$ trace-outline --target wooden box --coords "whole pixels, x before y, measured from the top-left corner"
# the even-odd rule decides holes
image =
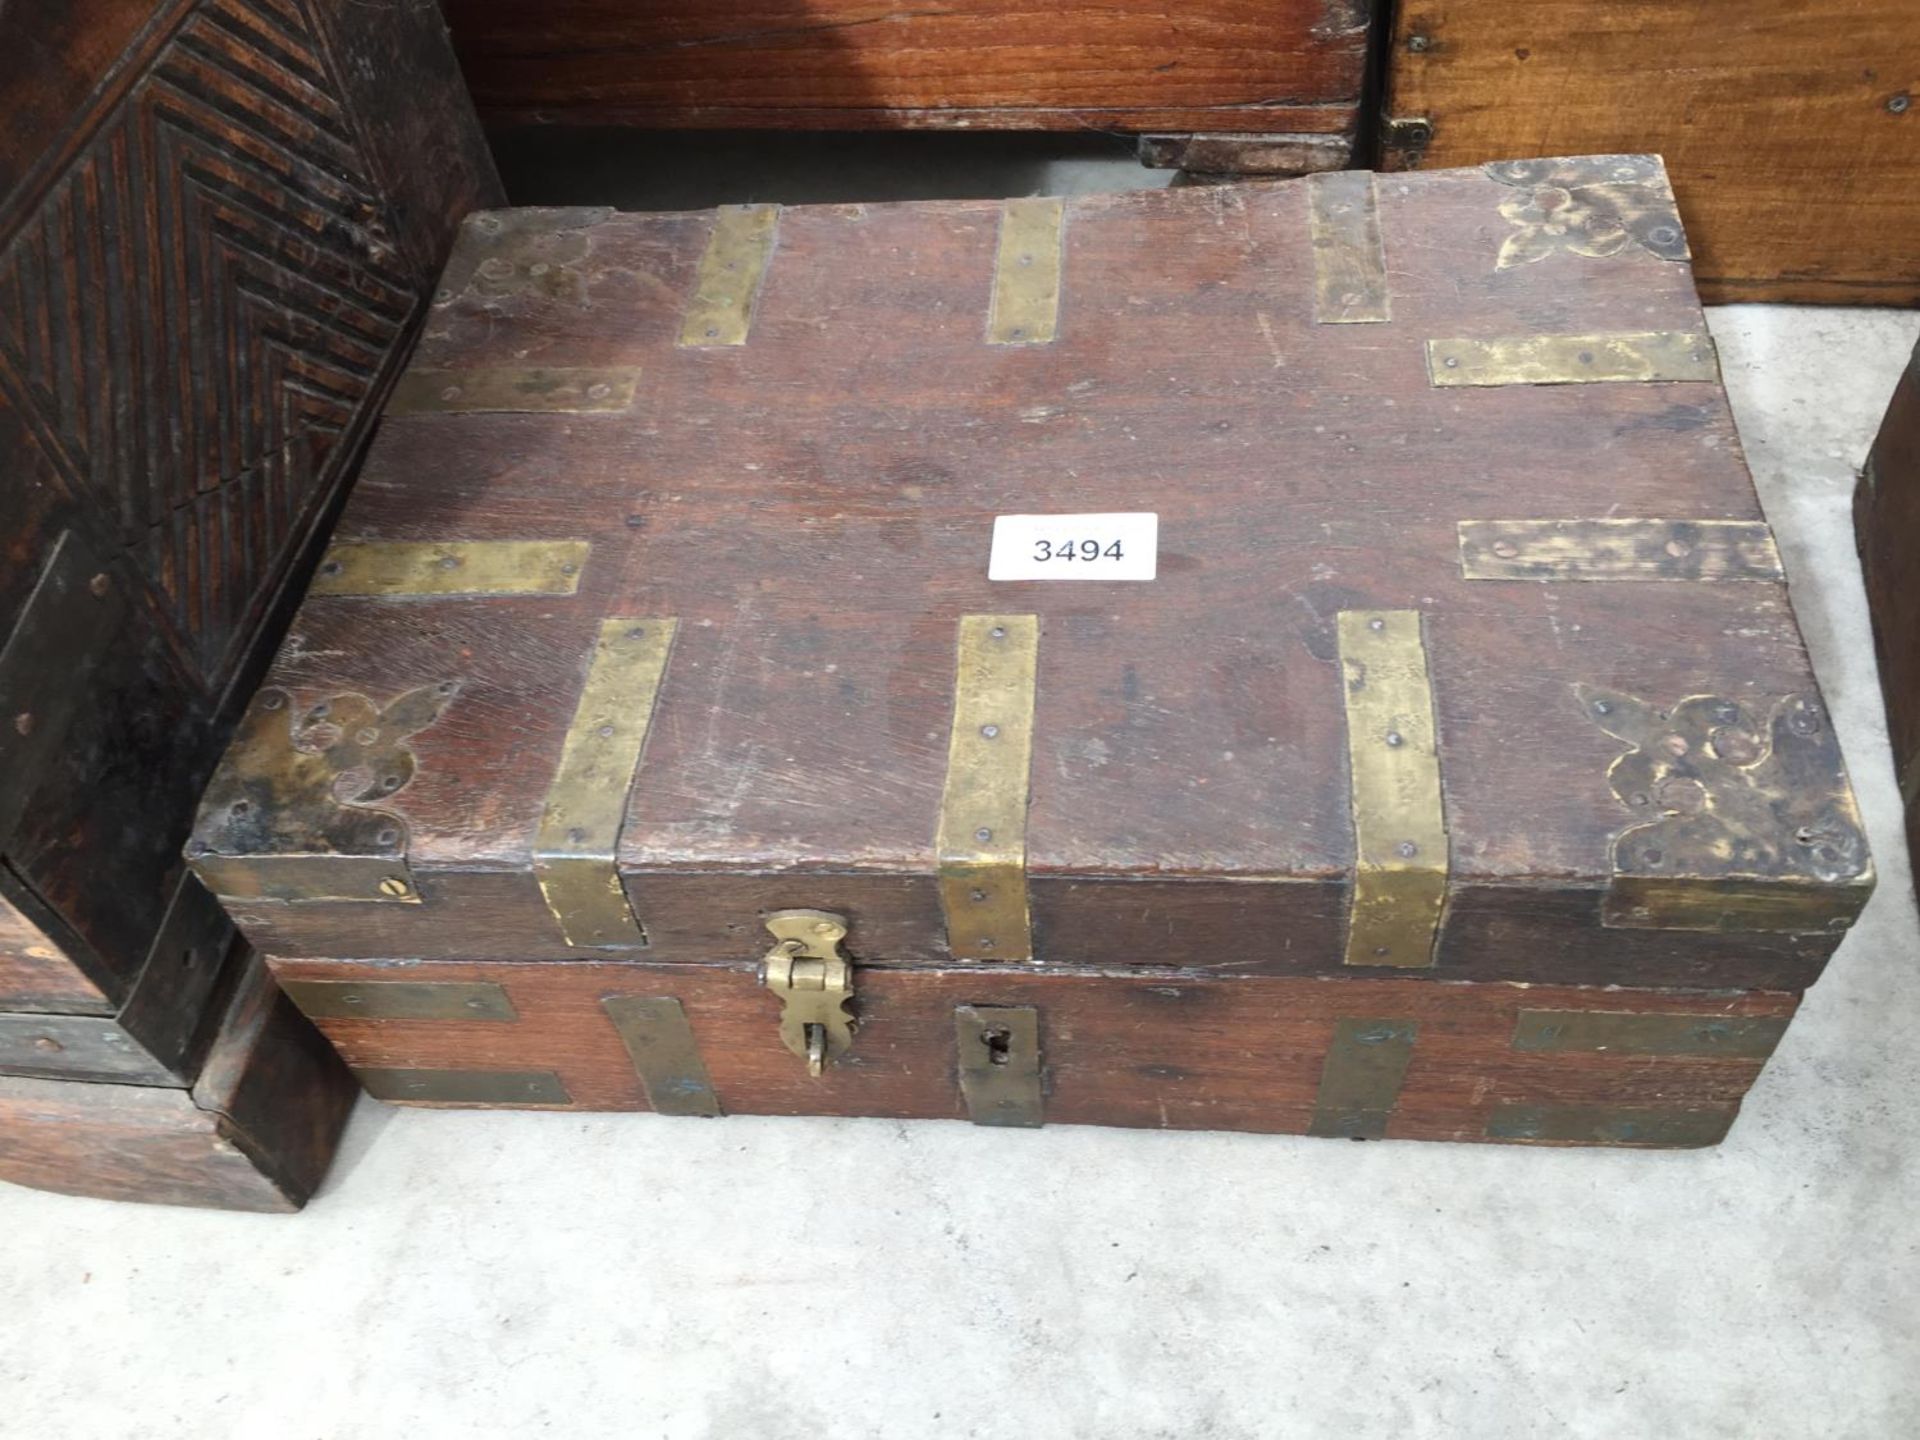
[[[1618,155],[1537,162],[1605,200],[1630,244],[1544,226],[1511,167],[1039,200],[633,214],[514,210],[470,219],[332,549],[204,802],[188,853],[284,983],[377,1095],[417,1103],[947,1117],[1559,1143],[1686,1145],[1714,1142],[1872,886],[1850,788],[1735,434],[1659,161]]]
[[[244,955],[224,914],[179,859],[197,798],[286,621],[349,474],[414,334],[460,215],[499,196],[491,165],[431,0],[408,0],[369,11],[332,0],[83,0],[68,5],[7,8],[0,25],[0,501],[0,1075],[167,1087],[166,1106],[197,1083]],[[332,1070],[309,1093],[283,1086],[287,1106],[334,1107]],[[74,1112],[129,1098],[87,1083],[62,1102]]]
[[[1201,149],[1334,169],[1352,153],[1371,31],[1369,6],[1360,0],[1194,0],[1175,9],[1138,0],[1075,1],[1046,9],[986,0],[915,10],[889,10],[851,0],[719,0],[692,6],[667,0],[448,0],[446,8],[461,62],[487,124],[621,125],[650,127],[859,129],[908,127],[1182,133],[1159,143],[1165,163],[1179,164],[1192,132],[1222,132]]]
[[[1381,155],[1382,168],[1464,165],[1570,149],[1651,151],[1664,155],[1694,242],[1699,289],[1706,302],[1770,301],[1905,305],[1920,303],[1920,250],[1913,242],[1920,206],[1920,116],[1913,103],[1920,80],[1920,14],[1911,0],[1851,0],[1835,7],[1796,0],[1691,0],[1683,5],[1622,0],[1407,0],[1397,7],[1385,48],[1386,93]],[[1539,203],[1576,208],[1580,199],[1552,196]]]
[[[1920,409],[1920,346],[1916,349],[1895,390],[1854,494],[1855,529],[1871,616],[1891,742],[1905,814],[1910,857],[1920,857],[1920,554]]]

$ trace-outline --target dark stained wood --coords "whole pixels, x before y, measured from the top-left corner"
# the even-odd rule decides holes
[[[281,979],[486,982],[503,985],[519,1016],[516,1022],[320,1020],[323,1030],[354,1067],[553,1071],[578,1110],[646,1110],[646,1095],[601,1001],[611,996],[675,996],[683,1006],[723,1109],[729,1113],[867,1115],[920,1119],[965,1117],[957,1080],[953,1012],[958,1005],[1033,1006],[1039,1011],[1047,1122],[1304,1133],[1313,1113],[1333,1026],[1348,1017],[1411,1020],[1419,1026],[1412,1058],[1386,1133],[1390,1138],[1480,1140],[1500,1105],[1710,1110],[1730,1118],[1762,1066],[1758,1057],[1521,1051],[1512,1044],[1520,1010],[1788,1018],[1797,1004],[1790,994],[1436,984],[1418,979],[1350,981],[1221,977],[1169,971],[1146,974],[864,969],[859,972],[855,1048],[817,1080],[778,1042],[776,1001],[756,985],[752,969],[604,963],[367,963],[280,959],[273,963]]]
[[[462,64],[486,122],[708,127],[851,128],[888,127],[1353,132],[1367,51],[1368,7],[1357,0],[1192,0],[1175,11],[1139,0],[1033,7],[1006,0],[970,0],[938,8],[894,9],[857,0],[712,0],[692,6],[659,0],[449,0],[446,9]]]
[[[294,0],[80,0],[49,17],[14,6],[0,16],[0,434],[11,460],[0,488],[0,645],[33,626],[66,661],[8,676],[6,745],[39,747],[4,780],[21,798],[0,827],[0,890],[13,918],[0,925],[0,1010],[86,1013],[157,1004],[155,945],[174,892],[193,805],[250,683],[284,623],[286,595],[325,524],[373,419],[371,404],[395,372],[460,214],[497,198],[497,185],[431,2],[365,8]],[[86,572],[118,605],[106,630],[80,632],[71,594],[29,606],[63,540],[90,557]],[[205,1021],[205,988],[178,989],[174,1033]],[[193,1071],[169,1040],[153,1056],[185,1082]]]
[[[498,184],[432,0],[79,0],[0,8],[0,453],[0,656],[19,659],[0,679],[0,1073],[12,1075],[0,1125],[4,1173],[50,1189],[282,1209],[312,1188],[338,1129],[342,1082],[294,1011],[251,1022],[251,1038],[216,1040],[220,995],[234,984],[233,928],[180,862],[196,799],[284,624],[423,311],[461,215],[499,200]],[[235,1071],[223,1088],[190,1094],[212,1044]]]
[[[1920,864],[1920,567],[1920,368],[1919,347],[1898,383],[1855,494],[1855,528],[1871,615],[1891,741],[1905,811],[1910,853]]]
[[[1452,856],[1452,897],[1435,978],[1799,989],[1812,981],[1840,935],[1603,929],[1612,839],[1636,820],[1607,779],[1624,746],[1585,714],[1575,687],[1593,685],[1663,705],[1716,693],[1759,707],[1816,689],[1783,583],[1539,584],[1464,581],[1456,522],[1510,516],[1762,519],[1721,388],[1705,383],[1438,389],[1424,368],[1427,338],[1705,329],[1686,267],[1640,246],[1498,270],[1514,188],[1479,170],[1385,178],[1378,185],[1393,317],[1384,325],[1316,325],[1305,188],[1294,183],[1069,200],[1059,338],[1044,347],[983,344],[1000,206],[976,203],[789,208],[744,346],[698,350],[675,345],[710,217],[518,210],[469,223],[414,363],[421,371],[508,364],[641,367],[637,402],[625,413],[396,415],[383,426],[340,534],[354,540],[586,538],[594,547],[571,597],[308,600],[270,679],[303,707],[353,693],[383,704],[420,685],[458,684],[442,715],[411,738],[416,773],[381,806],[400,818],[424,905],[235,903],[242,926],[268,954],[528,960],[569,955],[530,875],[532,839],[602,617],[676,615],[681,626],[620,841],[620,865],[659,962],[742,963],[764,952],[763,911],[796,905],[844,910],[863,961],[902,966],[947,961],[931,854],[946,763],[956,616],[1034,611],[1042,621],[1028,852],[1038,957],[1047,963],[1354,976],[1340,963],[1354,857],[1336,615],[1368,606],[1424,612]],[[983,563],[993,514],[1153,509],[1161,516],[1160,579],[1147,585],[990,584]]]
[[[225,1011],[201,1079],[193,1089],[0,1076],[0,1179],[38,1189],[99,1198],[248,1211],[296,1211],[310,1198],[324,1176],[359,1088],[338,1058],[273,985],[259,961],[253,961]]]
[[[1911,0],[1698,0],[1682,5],[1648,0],[1406,0],[1397,9],[1387,60],[1387,114],[1427,122],[1419,149],[1386,144],[1383,165],[1449,166],[1576,151],[1661,153],[1666,159],[1691,237],[1700,292],[1708,302],[1767,301],[1908,305],[1920,302],[1920,254],[1912,242],[1920,212],[1920,115],[1912,101],[1920,66],[1920,29]]]

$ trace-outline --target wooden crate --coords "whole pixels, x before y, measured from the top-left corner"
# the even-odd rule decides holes
[[[1772,301],[1906,305],[1920,303],[1920,119],[1912,104],[1920,83],[1920,19],[1911,0],[1690,0],[1405,0],[1397,8],[1386,61],[1387,89],[1381,161],[1386,168],[1464,165],[1575,151],[1660,153],[1665,160],[1693,243],[1696,280],[1706,302]]]

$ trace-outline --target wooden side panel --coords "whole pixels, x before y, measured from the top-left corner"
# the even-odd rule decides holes
[[[1698,285],[1707,302],[1776,301],[1909,305],[1920,301],[1920,255],[1912,241],[1920,215],[1920,118],[1912,101],[1920,83],[1920,28],[1911,0],[1698,0],[1680,5],[1648,0],[1407,0],[1398,9],[1390,51],[1387,114],[1428,123],[1412,132],[1424,145],[1396,145],[1389,130],[1386,167],[1462,165],[1548,154],[1646,152],[1664,154],[1692,241]]]
[[[286,1212],[299,1209],[321,1183],[358,1090],[336,1055],[278,992],[258,960],[253,962],[228,1006],[198,1086],[187,1089],[0,1076],[0,1179],[34,1188],[99,1198],[246,1211]]]
[[[894,9],[866,0],[713,0],[697,5],[658,0],[450,0],[446,8],[462,63],[487,122],[584,123],[721,128],[752,126],[851,128],[904,126],[1330,133],[1353,128],[1368,37],[1368,7],[1359,0],[1192,0],[1174,10],[1142,0],[1073,0],[1044,10],[1010,0],[966,0],[934,8]]]
[[[372,424],[372,402],[394,374],[462,213],[498,199],[497,182],[431,0],[400,0],[371,9],[331,0],[78,0],[69,5],[0,9],[0,442],[10,460],[0,480],[0,646],[26,622],[51,633],[68,622],[60,607],[26,616],[27,588],[65,539],[90,556],[86,577],[118,607],[108,632],[65,646],[71,664],[0,679],[0,713],[45,753],[0,784],[0,855],[43,939],[0,938],[0,1008],[92,1011],[128,1001],[162,922],[192,810],[240,697],[286,617],[288,593]]]
[[[1898,383],[1854,496],[1856,532],[1873,627],[1891,740],[1907,821],[1910,853],[1920,862],[1920,350],[1919,346]]]
[[[1784,1022],[1798,1003],[1791,995],[1445,984],[1416,980],[1225,979],[1188,973],[1134,974],[856,970],[857,1030],[853,1050],[815,1080],[778,1039],[779,1003],[757,985],[753,970],[620,964],[353,963],[275,959],[281,979],[355,981],[372,990],[380,980],[486,982],[504,987],[516,1020],[432,1021],[326,1018],[318,1022],[353,1067],[383,1070],[472,1071],[557,1077],[568,1109],[647,1110],[645,1091],[602,1003],[611,996],[668,996],[682,1004],[723,1112],[957,1118],[967,1113],[958,1081],[954,1012],[957,1006],[1031,1007],[1038,1012],[1047,1122],[1303,1133],[1313,1127],[1339,1022],[1363,1017],[1415,1031],[1403,1081],[1383,1100],[1388,1138],[1465,1140],[1521,1137],[1488,1132],[1520,1111],[1603,1111],[1624,1116],[1705,1112],[1708,1130],[1730,1121],[1766,1054],[1652,1054],[1515,1048],[1522,1010],[1697,1016],[1704,1027],[1760,1016]]]

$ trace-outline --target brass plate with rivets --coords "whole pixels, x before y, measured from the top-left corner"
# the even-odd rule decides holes
[[[1309,231],[1314,259],[1315,319],[1318,324],[1381,323],[1390,319],[1384,251],[1373,173],[1365,171],[1338,171],[1308,175]]]
[[[400,377],[382,413],[389,417],[495,412],[516,413],[590,413],[628,410],[634,403],[641,373],[639,367],[484,367],[465,369],[410,369]]]
[[[1468,520],[1458,523],[1462,575],[1466,580],[1568,582],[1715,581],[1782,581],[1786,575],[1769,525],[1763,521],[1597,518],[1591,519]]]
[[[1344,686],[1356,860],[1345,964],[1408,967],[1431,967],[1447,891],[1450,857],[1443,807],[1434,709],[1418,611],[1340,611],[1337,625]]]
[[[1372,1139],[1384,1138],[1410,1062],[1417,1033],[1417,1023],[1409,1019],[1367,1018],[1338,1021],[1323,1065],[1316,1103],[1308,1133],[1315,1136]]]
[[[508,1107],[564,1106],[571,1103],[571,1096],[556,1072],[539,1070],[480,1070],[373,1067],[355,1069],[354,1074],[371,1096],[388,1102]]]
[[[1033,957],[1026,873],[1026,815],[1029,798],[1039,625],[1034,615],[969,615],[959,621],[955,693],[947,772],[936,840],[939,885],[950,953],[956,958],[1027,960]]]
[[[997,345],[1031,345],[1051,342],[1057,334],[1062,274],[1062,254],[1065,214],[1064,202],[1055,197],[1009,199],[1003,207],[987,330],[988,342]]]
[[[1428,370],[1433,386],[1485,387],[1603,382],[1717,382],[1720,374],[1712,338],[1704,332],[1638,332],[1583,335],[1541,335],[1487,339],[1431,339],[1427,341]]]
[[[1560,1105],[1501,1104],[1492,1111],[1484,1133],[1490,1139],[1572,1144],[1587,1144],[1665,1148],[1692,1148],[1714,1145],[1724,1138],[1737,1115],[1737,1107],[1695,1109]]]
[[[684,347],[728,347],[746,344],[754,310],[776,242],[779,205],[762,204],[726,206],[716,210],[708,242],[698,267],[694,294],[684,317],[679,343]]]
[[[1044,1122],[1044,1099],[1037,1009],[1026,1007],[960,1005],[954,1010],[960,1088],[972,1122],[981,1126],[1037,1128]]]
[[[568,945],[578,948],[615,949],[644,947],[645,929],[630,908],[617,868],[616,852],[632,782],[638,768],[677,627],[673,618],[617,617],[603,621],[590,659],[587,677],[546,798],[533,847],[534,868],[542,893]]]
[[[665,1115],[713,1117],[722,1114],[715,1092],[681,1003],[671,996],[609,996],[601,1003],[628,1053],[654,1112]]]
[[[520,1018],[502,986],[483,982],[348,981],[284,979],[279,982],[281,990],[311,1019],[362,1019],[366,1020],[514,1022]]]
[[[1517,1019],[1511,1047],[1518,1051],[1553,1052],[1606,1052],[1618,1054],[1763,1059],[1770,1056],[1788,1025],[1787,1017],[1696,1014],[1643,1014],[1614,1012],[1522,1010]]]
[[[309,591],[310,596],[359,597],[566,595],[575,594],[591,546],[586,540],[527,540],[523,541],[461,541],[430,543],[348,541],[333,544],[323,558]]]

